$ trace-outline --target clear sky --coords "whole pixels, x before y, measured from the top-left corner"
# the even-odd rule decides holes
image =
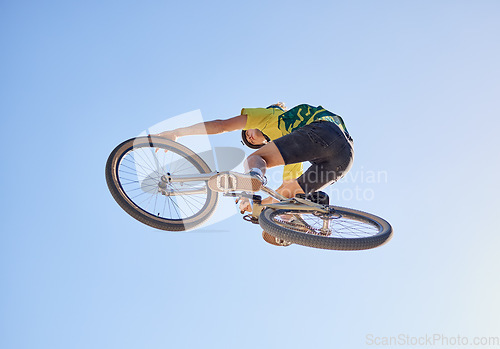
[[[500,1],[209,1],[5,1],[0,1],[0,124],[4,139],[0,183],[0,348],[359,348],[368,346],[368,336],[428,335],[463,336],[499,336],[500,293],[498,248],[500,241],[499,216],[500,46]],[[238,115],[241,108],[265,106],[281,100],[291,107],[301,103],[320,105],[342,116],[355,141],[355,161],[350,177],[334,186],[336,204],[366,210],[390,220],[396,232],[392,241],[381,248],[359,252],[334,252],[295,246],[280,249],[262,241],[260,228],[244,222],[238,214],[195,232],[173,233],[156,230],[133,220],[114,202],[105,184],[104,169],[108,155],[118,143],[176,115],[199,109],[206,120]],[[214,146],[240,146],[238,133],[210,137]]]

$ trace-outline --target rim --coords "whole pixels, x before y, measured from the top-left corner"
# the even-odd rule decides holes
[[[345,239],[357,239],[368,238],[380,234],[382,230],[382,226],[377,222],[370,219],[345,212],[336,211],[332,214],[305,213],[300,211],[278,211],[271,212],[270,218],[273,222],[285,228],[302,233],[330,238]]]
[[[148,144],[135,144],[123,152],[117,162],[115,175],[121,191],[137,208],[157,219],[180,222],[191,219],[207,207],[211,195],[205,181],[168,183],[164,183],[160,178],[165,175],[186,175],[203,173],[202,169],[193,159],[166,145],[156,144],[154,148]],[[198,191],[194,194],[181,194],[187,191]]]

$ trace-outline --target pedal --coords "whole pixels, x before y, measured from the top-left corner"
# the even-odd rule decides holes
[[[257,191],[261,189],[263,184],[258,178],[251,176],[247,174],[243,174],[235,172],[231,172],[222,172],[213,177],[208,180],[208,185],[210,189],[215,191],[222,192],[226,193],[232,191],[249,191],[253,192]]]
[[[258,222],[258,218],[253,217],[251,214],[246,214],[248,215],[244,215],[243,218],[246,221],[250,222],[254,224],[259,224]]]
[[[217,175],[216,180],[217,189],[220,191],[227,192],[236,190],[236,185],[237,181],[236,176],[228,172],[224,172]]]

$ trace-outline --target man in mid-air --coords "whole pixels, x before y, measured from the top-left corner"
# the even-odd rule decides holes
[[[267,168],[284,165],[283,184],[275,191],[284,196],[290,198],[300,193],[308,194],[318,191],[342,178],[352,166],[354,153],[353,142],[341,117],[320,106],[316,107],[305,104],[299,105],[287,111],[282,102],[263,108],[242,108],[240,115],[227,119],[222,119],[199,123],[194,125],[163,132],[157,135],[175,141],[180,137],[190,135],[208,134],[210,135],[233,131],[242,130],[242,138],[244,143],[251,148],[256,149],[244,162],[246,174],[232,173],[236,178],[236,190],[257,191],[266,183],[265,174]],[[284,246],[289,245],[263,231],[264,240],[274,245]],[[248,199],[242,199],[239,204],[242,211],[252,211]],[[306,160],[312,165],[304,172],[302,163]],[[263,199],[262,204],[273,202],[273,198]],[[209,182],[209,186],[214,184]]]

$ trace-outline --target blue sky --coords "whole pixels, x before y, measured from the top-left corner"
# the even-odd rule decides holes
[[[496,219],[499,206],[498,153],[500,74],[500,3],[484,1],[276,1],[272,2],[62,1],[1,1],[0,6],[0,123],[5,144],[1,171],[0,272],[0,348],[322,348],[367,346],[366,335],[383,336],[441,334],[449,336],[499,336],[499,230]],[[337,204],[373,212],[391,221],[396,235],[390,243],[378,249],[352,253],[317,250],[298,246],[279,248],[263,243],[259,229],[236,216],[195,232],[172,233],[155,230],[130,218],[113,200],[105,184],[104,167],[108,155],[118,143],[170,118],[199,108],[206,120],[237,115],[242,107],[266,106],[280,100],[291,106],[302,103],[322,106],[342,116],[355,141],[355,161],[351,174],[384,173],[387,179],[370,184],[358,178],[334,184],[340,194],[357,187],[374,195],[368,200],[340,196]],[[210,137],[214,146],[240,145],[238,133]]]

